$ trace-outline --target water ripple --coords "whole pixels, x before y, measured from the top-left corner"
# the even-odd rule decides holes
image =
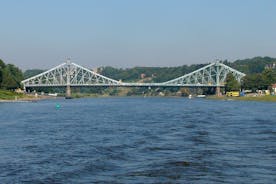
[[[157,183],[276,183],[276,140],[275,107],[274,103],[226,101],[218,101],[176,98],[96,98],[98,99],[47,100],[34,103],[0,104],[0,179],[1,183]],[[61,104],[61,108],[57,110],[54,105],[57,103]]]

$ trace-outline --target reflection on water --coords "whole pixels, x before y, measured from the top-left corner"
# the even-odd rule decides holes
[[[0,177],[1,183],[118,183],[271,183],[276,183],[276,116],[274,103],[223,101],[216,101],[200,99],[166,98],[97,98],[93,99],[54,100],[40,101],[36,103],[0,103]],[[56,108],[56,103],[60,104],[60,108]]]

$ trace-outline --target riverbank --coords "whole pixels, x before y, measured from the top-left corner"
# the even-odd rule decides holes
[[[27,94],[17,93],[12,91],[4,90],[0,90],[0,102],[29,102],[41,100],[46,99],[52,99],[57,97],[42,95]],[[254,96],[234,97],[219,96],[211,95],[213,96],[209,96],[205,97],[208,99],[219,100],[229,100],[250,101],[261,101],[272,102],[276,102],[276,96],[266,95],[268,96]],[[125,97],[130,96],[126,94],[112,95],[104,94],[86,93],[73,93],[71,98],[89,98],[110,97]],[[182,97],[173,95],[169,96],[151,95],[144,95],[144,97]],[[60,94],[59,97],[64,97],[64,94]],[[143,96],[141,95],[132,95],[135,96]]]
[[[29,94],[17,93],[12,91],[6,90],[0,90],[0,102],[28,102],[41,100],[46,99],[53,98],[53,97],[41,95],[35,96],[37,95]]]
[[[174,95],[152,95],[128,95],[124,94],[114,95],[103,94],[87,93],[73,93],[72,96],[72,98],[96,98],[115,97],[172,97],[181,98],[185,98],[185,97]],[[206,99],[221,100],[230,100],[249,101],[259,101],[272,102],[276,102],[276,96],[266,95],[268,96],[251,96],[235,97],[219,96],[219,97],[215,95],[210,95],[212,96],[206,96]],[[197,96],[192,96],[195,97]]]
[[[209,99],[222,100],[231,100],[248,101],[259,101],[272,102],[276,102],[276,96],[267,95],[265,96],[248,96],[238,97],[234,97],[218,96],[220,97],[213,95],[215,96],[210,96],[206,97]]]

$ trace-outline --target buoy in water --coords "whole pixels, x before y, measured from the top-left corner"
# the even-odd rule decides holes
[[[59,109],[61,107],[60,104],[56,104],[56,109]]]

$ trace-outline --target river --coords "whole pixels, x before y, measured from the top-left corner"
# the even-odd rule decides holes
[[[62,99],[50,100],[44,100],[32,103],[0,103],[0,183],[132,183],[276,183],[276,104],[267,102],[223,101],[200,99],[172,98],[140,98],[89,98],[66,100]]]

